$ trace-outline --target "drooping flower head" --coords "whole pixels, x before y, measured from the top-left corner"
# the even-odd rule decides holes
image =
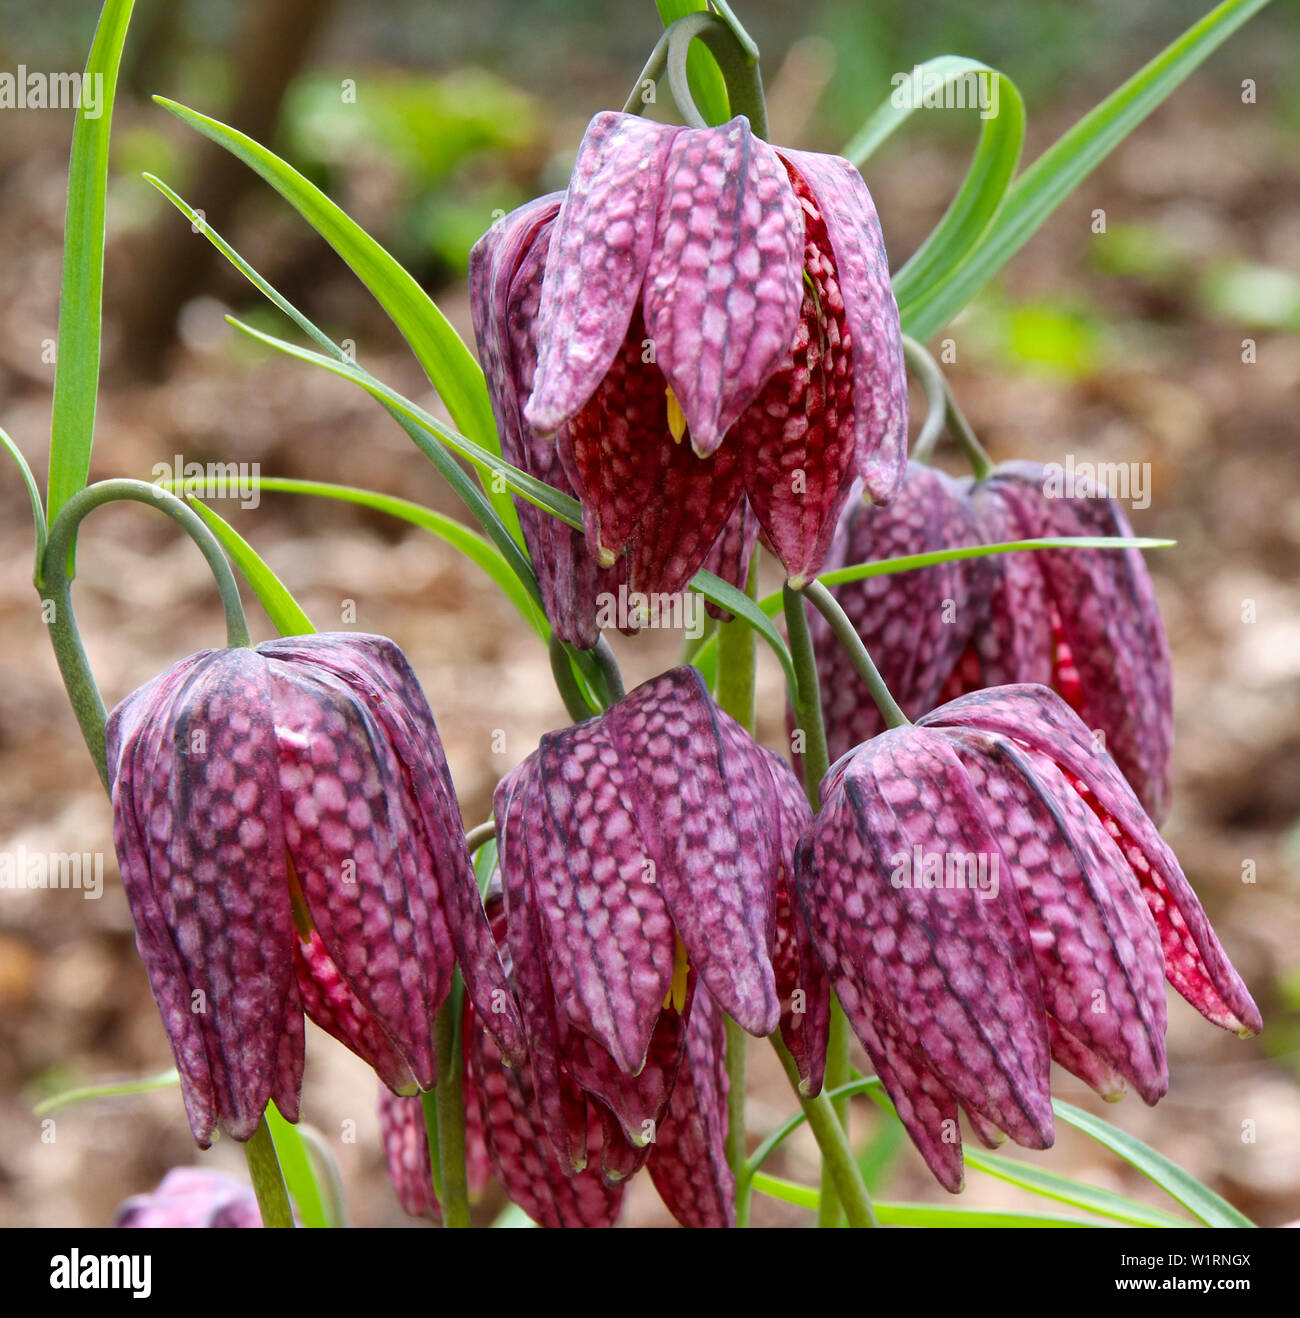
[[[904,712],[913,718],[966,691],[1014,683],[1051,684],[1100,738],[1154,819],[1161,820],[1167,810],[1172,736],[1172,683],[1169,651],[1149,574],[1139,549],[1073,548],[1019,552],[964,560],[837,585],[833,592],[852,620]],[[1067,536],[1130,537],[1132,531],[1119,504],[1096,487],[1077,480],[1068,497],[1053,488],[1048,470],[1033,463],[1003,463],[985,481],[959,481],[913,461],[898,497],[888,508],[852,505],[842,516],[826,565],[833,567],[972,544]],[[820,617],[812,620],[831,752],[834,757],[875,735],[883,725],[868,692]]]
[[[481,1004],[510,1054],[519,1049],[518,1022],[477,893],[453,788],[429,706],[409,665],[394,643],[376,635],[320,634],[192,655],[125,699],[110,715],[107,737],[118,857],[146,971],[174,1051],[194,1138],[206,1148],[219,1128],[239,1140],[252,1136],[270,1097],[285,1116],[296,1120],[303,1059],[303,1012],[365,1059],[395,1092],[430,1088],[437,1081],[431,1028],[459,960],[470,995]]]
[[[648,1160],[656,1182],[670,1179],[664,1132],[677,1088],[687,1082],[697,1091],[689,1121],[674,1119],[675,1138],[706,1151],[718,1148],[718,1122],[706,1113],[725,1110],[725,1087],[714,1072],[724,1010],[753,1035],[806,1029],[806,1067],[818,1068],[817,1020],[796,1025],[772,964],[780,886],[807,815],[787,764],[761,747],[714,704],[697,669],[680,667],[637,688],[602,716],[552,734],[498,786],[495,806],[509,958],[528,1041],[532,1095],[560,1167],[571,1174],[589,1165],[593,1116],[601,1122],[599,1156],[606,1181],[624,1180]],[[673,1194],[699,1193],[699,1183],[686,1176]],[[725,1193],[710,1202],[730,1205]]]
[[[1178,864],[1114,763],[1061,698],[1042,686],[1012,686],[973,693],[941,706],[916,725],[889,730],[837,761],[822,784],[823,805],[796,856],[796,887],[815,945],[850,1020],[915,1143],[946,1189],[960,1190],[963,1170],[957,1124],[959,1105],[988,1142],[1007,1135],[1027,1147],[1044,1148],[1053,1141],[1048,1062],[1051,1057],[1110,1099],[1128,1082],[1151,1104],[1167,1090],[1163,976],[1213,1023],[1245,1035],[1261,1028],[1259,1012],[1224,953]]]
[[[598,566],[622,569],[633,592],[674,592],[686,586],[744,496],[792,579],[802,581],[818,571],[839,511],[858,477],[876,501],[891,498],[901,478],[906,432],[906,394],[898,320],[874,206],[858,172],[838,157],[773,148],[753,135],[743,116],[714,129],[675,128],[624,114],[601,113],[588,126],[566,194],[529,203],[497,223],[470,257],[476,331],[505,449],[533,459],[535,471],[558,464],[583,505],[587,542]]]

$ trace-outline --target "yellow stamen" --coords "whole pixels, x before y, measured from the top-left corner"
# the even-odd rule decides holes
[[[674,441],[679,443],[686,432],[687,426],[685,415],[671,387],[666,388],[667,410],[667,419],[670,432]]]
[[[671,1008],[680,1013],[684,1010],[686,999],[688,978],[690,969],[686,949],[680,937],[675,934],[675,957],[672,981],[664,1002],[664,1010]]]

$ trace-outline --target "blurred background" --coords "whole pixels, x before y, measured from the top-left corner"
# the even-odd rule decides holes
[[[1275,0],[1117,150],[952,327],[952,377],[967,415],[995,457],[1149,462],[1152,499],[1134,527],[1180,543],[1149,556],[1174,652],[1177,706],[1176,800],[1166,832],[1265,1015],[1263,1037],[1237,1042],[1171,1000],[1171,1095],[1152,1111],[1131,1097],[1104,1115],[1157,1146],[1265,1225],[1300,1219],[1300,445],[1300,85],[1293,76],[1300,5]],[[262,473],[355,483],[460,511],[404,434],[350,384],[249,345],[222,321],[227,310],[281,334],[286,326],[139,176],[149,169],[181,192],[276,285],[380,378],[442,412],[390,323],[327,246],[253,175],[148,102],[159,92],[233,123],[295,163],[408,265],[467,338],[466,253],[498,211],[562,184],[586,120],[623,102],[660,30],[652,3],[387,0],[138,0],[114,128],[107,265],[105,364],[92,476],[150,476],[158,461],[258,462]],[[171,1166],[195,1160],[176,1089],[64,1107],[44,1134],[32,1105],[65,1087],[158,1072],[171,1061],[139,961],[113,857],[110,814],[60,686],[31,582],[31,527],[24,492],[7,464],[0,487],[0,851],[103,852],[104,894],[0,890],[0,1224],[98,1225]],[[541,649],[483,577],[426,534],[338,504],[267,493],[256,510],[220,507],[289,585],[319,627],[339,626],[351,601],[358,629],[392,634],[416,664],[439,722],[468,823],[488,816],[493,784],[564,717]],[[891,75],[941,53],[972,55],[1009,73],[1029,104],[1028,160],[1209,6],[1165,0],[907,5],[871,0],[746,0],[737,6],[763,50],[774,141],[835,151],[889,93]],[[43,476],[47,452],[70,112],[0,111],[0,420]],[[222,642],[221,615],[204,562],[166,519],[121,506],[98,513],[84,530],[75,598],[91,657],[109,705],[184,653]],[[931,229],[964,174],[976,128],[969,114],[918,114],[865,168],[896,268]],[[403,1222],[381,1171],[370,1073],[339,1046],[310,1028],[305,1112],[339,1159],[356,1223]],[[0,69],[80,70],[99,6],[0,0]],[[891,1199],[943,1198],[916,1156],[866,1109],[858,1114],[876,1189]],[[1122,1162],[1065,1129],[1042,1164],[1161,1203]],[[790,1113],[792,1100],[764,1049],[755,1049],[749,1126],[762,1134]],[[654,634],[617,644],[630,684],[675,661],[676,637]],[[763,655],[760,734],[774,747],[783,739],[779,673]],[[965,1199],[973,1205],[1035,1205],[1010,1187],[973,1172]],[[667,1217],[645,1177],[630,1194],[628,1221],[662,1225]],[[794,1139],[774,1171],[810,1180],[810,1145]],[[755,1222],[799,1224],[807,1216],[760,1196]],[[1062,1097],[1101,1108],[1071,1077],[1057,1076]],[[238,1150],[218,1147],[205,1160],[239,1170]],[[272,630],[250,597],[255,635]]]

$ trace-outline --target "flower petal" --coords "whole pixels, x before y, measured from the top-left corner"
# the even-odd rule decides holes
[[[850,1021],[864,1043],[883,1031],[882,1017],[896,1024],[903,1041],[961,1103],[1029,1147],[1047,1147],[1052,1139],[1046,1027],[1027,930],[1014,893],[1004,885],[978,886],[967,863],[998,875],[1002,853],[962,766],[943,738],[912,727],[883,733],[855,755],[801,844],[797,863],[799,895],[817,948]],[[962,862],[961,883],[948,878]]]
[[[791,347],[803,294],[801,271],[803,217],[777,152],[753,134],[743,115],[717,128],[681,130],[673,137],[663,171],[655,240],[646,274],[643,306],[657,361],[681,405],[696,452],[710,455]]]
[[[253,1136],[271,1094],[297,1068],[284,1051],[285,1016],[297,999],[292,990],[292,929],[266,664],[249,649],[234,649],[198,654],[123,702],[111,715],[107,734],[119,859],[146,970],[176,1058],[194,1138],[207,1148],[218,1127],[240,1141]]]
[[[729,1079],[726,1067],[726,1036],[723,1015],[707,993],[698,993],[691,1008],[686,1041],[686,1060],[679,1072],[666,1115],[657,1132],[648,1165],[651,1179],[668,1209],[682,1226],[690,1228],[722,1228],[735,1226],[735,1179],[726,1159]]]
[[[697,669],[681,666],[638,687],[606,715],[631,791],[633,808],[658,883],[693,966],[716,1001],[749,1033],[766,1036],[777,1028],[780,1008],[769,952],[773,894],[779,863],[772,850],[771,829],[775,809],[769,772],[751,738],[714,704]]]
[[[537,325],[539,348],[537,373],[525,411],[528,423],[541,434],[551,434],[585,405],[610,367],[624,341],[651,254],[665,161],[680,129],[625,113],[603,112],[593,118],[580,145],[570,182],[551,236]]]
[[[780,153],[801,177],[825,222],[841,299],[853,376],[853,415],[858,467],[872,501],[887,504],[903,479],[908,429],[908,399],[898,307],[895,301],[882,234],[873,201],[857,169],[838,156],[784,149]]]
[[[1110,756],[1098,748],[1093,734],[1057,694],[1044,687],[1019,684],[968,694],[934,711],[921,722],[934,728],[963,727],[1000,733],[1043,753],[1069,774],[1123,850],[1136,875],[1160,932],[1168,981],[1210,1021],[1242,1035],[1257,1033],[1262,1027],[1259,1010],[1227,958],[1197,898],[1176,860]]]

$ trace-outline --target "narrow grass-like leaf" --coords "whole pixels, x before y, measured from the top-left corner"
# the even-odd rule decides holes
[[[1183,34],[1086,115],[1026,169],[1008,191],[1001,209],[978,243],[947,279],[932,284],[911,300],[899,299],[904,331],[923,343],[946,324],[1046,221],[1057,207],[1115,146],[1185,80],[1227,37],[1267,4],[1269,0],[1226,0]]]
[[[139,1094],[166,1088],[180,1083],[179,1073],[174,1068],[153,1076],[127,1081],[111,1082],[65,1090],[50,1096],[35,1105],[32,1110],[34,1115],[39,1117],[55,1110],[81,1102],[105,1098]]]
[[[58,325],[47,496],[47,518],[51,523],[67,501],[84,487],[88,477],[96,412],[101,344],[102,300],[109,145],[119,66],[134,0],[106,0],[95,33],[81,85],[99,84],[98,113],[92,118],[81,105],[76,112],[69,166],[63,272]]]
[[[188,501],[211,529],[254,591],[273,624],[282,636],[303,635],[316,631],[313,624],[275,573],[237,532],[214,511],[197,498],[190,495]]]
[[[324,193],[270,150],[229,126],[162,96],[153,99],[188,125],[234,154],[289,202],[336,251],[377,300],[405,338],[460,430],[485,450],[500,455],[500,444],[482,370],[441,310],[401,264]],[[484,486],[499,516],[517,540],[521,538],[516,512],[507,494]]]
[[[1083,1183],[1032,1163],[999,1156],[968,1148],[964,1155],[966,1165],[1038,1195],[1133,1225],[1164,1228],[1194,1226],[1188,1220],[1103,1189]]]
[[[328,1228],[331,1224],[326,1207],[326,1197],[322,1194],[309,1151],[297,1128],[286,1120],[273,1103],[268,1103],[265,1114],[287,1189],[296,1207],[300,1224],[305,1228]]]
[[[1033,1211],[1004,1210],[937,1204],[877,1201],[874,1208],[881,1225],[943,1228],[1114,1228],[1113,1223],[1095,1219],[1086,1219]]]
[[[25,485],[32,509],[35,537],[35,563],[38,568],[43,558],[47,531],[42,498],[34,474],[17,444],[4,430],[0,427],[0,444],[9,454],[18,468]]]
[[[490,501],[483,492],[442,448],[434,446],[430,452],[424,445],[424,431],[390,404],[382,405],[428,457],[492,540],[527,591],[540,603],[540,592],[525,551],[515,534],[517,515],[511,503],[509,523],[503,522],[497,511],[498,501]],[[359,375],[374,379],[296,307],[285,298],[181,197],[155,176],[145,173],[144,178],[165,196],[226,258],[263,295],[336,361],[348,363]]]
[[[486,450],[466,436],[450,428],[410,400],[347,361],[335,360],[264,333],[232,316],[227,316],[228,322],[249,336],[290,356],[318,366],[355,383],[382,403],[386,403],[413,422],[432,439],[416,440],[429,457],[438,444],[449,448],[467,459],[488,476],[496,476],[528,500],[576,529],[582,529],[581,508],[577,500],[548,485]]]
[[[1185,1207],[1207,1226],[1245,1228],[1255,1226],[1253,1222],[1219,1195],[1169,1159],[1141,1141],[1100,1118],[1059,1100],[1053,1100],[1053,1106],[1057,1116],[1117,1154]]]
[[[982,107],[975,96],[963,97],[965,108],[979,111],[981,122],[980,136],[967,175],[942,219],[909,260],[896,273],[892,282],[900,306],[928,291],[967,255],[990,225],[1008,192],[1019,160],[1025,132],[1024,100],[1012,79],[979,61],[951,55],[935,58],[918,66],[915,83],[909,85],[909,96],[900,98],[896,89],[842,152],[858,167],[924,103],[915,93],[921,88],[948,88],[959,83],[963,92],[974,83],[986,98]]]
[[[796,683],[793,661],[785,641],[762,609],[742,591],[706,570],[699,570],[691,581],[690,585],[707,599],[750,624],[768,644],[781,664],[788,685],[792,691]],[[709,641],[716,646],[716,633]]]
[[[329,483],[285,478],[261,477],[259,483],[260,492],[278,492],[327,498],[369,508],[415,525],[437,536],[482,569],[502,591],[544,643],[550,639],[550,628],[542,610],[511,569],[503,555],[486,539],[452,518],[415,502],[360,488]]]

